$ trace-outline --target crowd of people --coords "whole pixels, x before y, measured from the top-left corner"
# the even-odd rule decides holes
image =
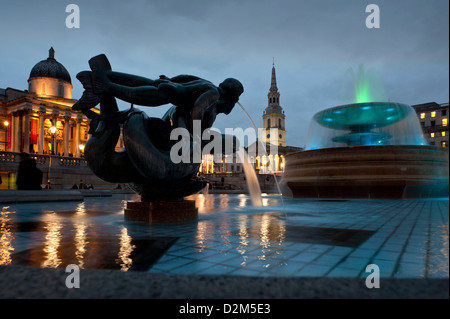
[[[83,180],[80,180],[80,182],[78,186],[76,183],[72,186],[71,190],[72,189],[94,189],[94,187],[92,183],[88,185],[89,184],[84,183]]]
[[[16,178],[17,190],[42,190],[42,185],[43,173],[37,166],[36,160],[27,153],[21,152],[19,155],[20,161],[18,170]],[[75,184],[72,187],[72,189],[94,189],[93,184],[85,184],[81,179],[79,185]],[[43,189],[53,189],[49,180],[48,180]]]
[[[17,190],[33,190],[52,189],[52,186],[49,180],[43,187],[43,173],[37,166],[36,159],[31,156],[28,153],[22,152],[19,155],[20,161],[19,166],[16,177]],[[82,180],[80,180],[79,184],[75,183],[70,189],[94,189],[93,183],[87,184]],[[127,184],[117,184],[114,188],[115,190],[124,189],[131,189]],[[0,184],[2,184],[2,180],[0,175]]]

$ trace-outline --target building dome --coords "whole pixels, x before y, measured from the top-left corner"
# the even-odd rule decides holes
[[[50,48],[49,53],[49,57],[45,60],[43,60],[38,63],[32,68],[28,82],[28,91],[40,97],[49,98],[55,97],[59,98],[72,99],[72,91],[73,87],[71,83],[71,78],[69,73],[63,65],[55,60],[54,55],[55,52],[53,48]]]
[[[55,79],[60,80],[67,82],[71,84],[71,78],[69,73],[65,67],[54,58],[54,49],[50,47],[49,53],[49,57],[45,60],[38,62],[31,70],[29,79],[42,77]]]

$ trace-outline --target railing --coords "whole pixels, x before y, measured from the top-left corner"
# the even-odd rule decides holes
[[[31,158],[35,159],[37,164],[43,166],[48,166],[51,159],[51,164],[52,168],[57,162],[62,167],[83,168],[87,167],[87,161],[83,158],[71,157],[67,157],[51,155],[33,154],[29,154]],[[19,153],[14,152],[10,152],[0,151],[0,163],[10,164],[19,163],[20,159]]]
[[[18,155],[18,153],[14,153],[10,152],[0,151],[0,162],[5,162],[12,163],[16,162],[16,158]]]

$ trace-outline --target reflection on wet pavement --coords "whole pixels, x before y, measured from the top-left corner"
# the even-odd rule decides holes
[[[41,267],[65,267],[69,264],[75,264],[84,269],[115,269],[125,271],[132,270],[169,273],[221,274],[263,276],[300,276],[359,277],[365,275],[365,266],[373,262],[379,265],[382,277],[448,277],[448,257],[449,247],[448,224],[448,199],[391,201],[387,200],[351,200],[339,201],[286,199],[286,216],[278,196],[263,196],[263,207],[252,207],[250,198],[245,195],[201,195],[191,196],[199,210],[199,220],[181,223],[148,225],[144,223],[124,221],[123,212],[127,200],[137,200],[136,196],[115,195],[111,198],[87,198],[83,203],[65,202],[38,204],[18,204],[2,207],[0,215],[0,265],[23,264]]]

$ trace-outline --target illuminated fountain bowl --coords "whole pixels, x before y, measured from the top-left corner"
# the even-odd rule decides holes
[[[376,102],[344,105],[328,109],[315,114],[311,123],[308,144],[304,151],[293,153],[286,156],[286,163],[282,184],[289,189],[293,197],[336,198],[400,198],[449,197],[449,149],[426,145],[416,113],[410,106],[398,103]]]

